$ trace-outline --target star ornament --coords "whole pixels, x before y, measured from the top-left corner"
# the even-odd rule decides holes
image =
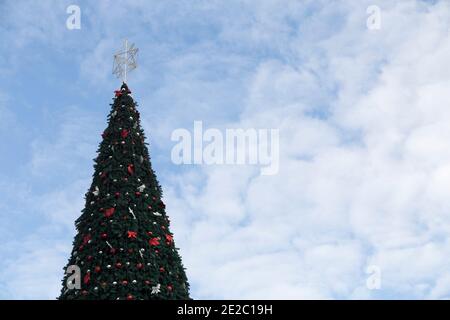
[[[137,232],[133,231],[127,231],[127,237],[130,239],[136,239],[137,237]]]

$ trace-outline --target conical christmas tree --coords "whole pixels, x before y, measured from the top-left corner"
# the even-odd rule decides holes
[[[73,250],[67,266],[62,289],[59,299],[129,299],[189,299],[189,286],[182,263],[169,228],[169,220],[165,211],[165,205],[161,199],[162,193],[161,188],[152,169],[143,131],[140,126],[139,114],[125,82],[116,93],[108,119],[109,125],[102,135],[103,139],[99,147],[92,184],[86,196],[86,205],[76,223],[78,233],[75,237]],[[66,271],[69,266],[78,266],[81,273],[77,278],[82,288],[76,286],[76,275]]]

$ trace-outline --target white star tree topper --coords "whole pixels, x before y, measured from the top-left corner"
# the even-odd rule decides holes
[[[134,70],[137,66],[137,54],[139,49],[135,48],[134,44],[129,45],[128,40],[124,40],[124,49],[114,54],[113,73],[114,74],[125,83],[127,82],[127,76],[130,71]]]

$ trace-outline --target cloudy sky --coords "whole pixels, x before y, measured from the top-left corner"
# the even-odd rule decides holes
[[[93,164],[114,91],[121,83],[111,75],[112,55],[126,36],[140,48],[139,65],[128,82],[138,103],[154,167],[162,186],[175,238],[186,267],[193,298],[227,299],[311,299],[450,298],[450,1],[405,0],[401,1],[288,1],[122,1],[0,1],[5,14],[0,21],[0,246],[0,299],[54,299],[58,294],[75,232],[74,223],[84,205],[84,194],[90,186]],[[204,128],[237,128],[278,129],[280,138],[280,172],[269,176],[261,175],[257,165],[175,165],[171,159],[173,129],[184,128],[192,131],[195,120],[202,120]],[[81,8],[81,30],[66,29],[67,7],[73,3]],[[368,7],[375,4],[381,11],[380,30],[367,27]],[[375,269],[379,287],[367,286]]]

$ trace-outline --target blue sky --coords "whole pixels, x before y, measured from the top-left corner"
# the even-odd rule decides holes
[[[90,184],[96,151],[114,92],[120,83],[112,74],[112,55],[127,37],[139,47],[139,65],[128,81],[140,110],[154,166],[164,192],[173,232],[186,266],[194,298],[378,299],[383,298],[449,298],[450,291],[449,256],[450,213],[449,88],[450,46],[449,37],[450,5],[445,1],[195,1],[125,1],[121,6],[114,1],[0,1],[7,15],[0,21],[0,131],[3,141],[0,145],[0,299],[53,299],[59,293],[62,268],[68,259],[75,230],[73,224],[83,207],[83,197]],[[256,166],[215,165],[174,165],[171,160],[171,133],[178,128],[192,129],[195,119],[212,129],[241,128],[280,129],[280,172],[274,176],[260,176]],[[81,8],[81,30],[66,29],[67,7],[73,3]],[[381,30],[368,30],[366,8],[376,4],[381,10]],[[381,271],[381,288],[371,291],[366,286],[368,266],[377,266]]]

